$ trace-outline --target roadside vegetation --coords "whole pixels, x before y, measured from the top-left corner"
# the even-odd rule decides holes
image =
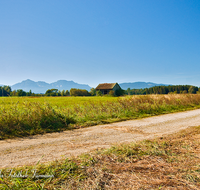
[[[55,97],[25,98],[9,97],[0,99],[0,139],[4,139],[18,137],[22,137],[32,135],[78,128],[101,124],[109,123],[113,122],[140,118],[167,113],[199,108],[200,106],[200,95],[196,94],[183,94],[179,95],[170,94],[168,95],[151,95],[118,97]]]
[[[83,154],[77,157],[66,159],[45,164],[38,164],[34,166],[26,166],[18,168],[8,169],[8,168],[1,170],[0,185],[0,189],[4,190],[13,189],[11,190],[20,189],[62,189],[60,190],[69,189],[131,189],[161,189],[165,190],[172,189],[195,190],[200,188],[200,127],[192,127],[178,133],[151,140],[145,140],[141,142],[115,145],[108,149],[100,149],[87,154]]]

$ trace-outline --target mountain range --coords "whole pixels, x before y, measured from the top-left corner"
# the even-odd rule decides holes
[[[29,79],[28,79],[18,83],[17,83],[11,86],[12,90],[22,89],[23,90],[27,92],[31,90],[32,92],[37,93],[45,93],[48,89],[52,89],[65,90],[69,90],[72,88],[85,89],[89,91],[92,87],[91,87],[88,85],[84,84],[80,84],[76,83],[74,81],[60,80],[56,81],[58,82],[49,83],[43,82],[45,81],[40,81],[36,82]],[[158,84],[150,82],[130,82],[128,83],[119,83],[122,89],[126,90],[127,88],[134,89],[149,88],[155,86],[159,86],[164,85],[166,84]]]
[[[35,82],[29,79],[25,80],[20,83],[15,84],[11,86],[12,90],[22,89],[23,90],[27,92],[31,90],[32,92],[37,93],[44,93],[49,89],[67,90],[70,90],[72,88],[85,89],[89,91],[92,88],[89,85],[81,84],[76,83],[72,81],[60,80],[59,80],[56,82],[51,83],[47,83],[42,81]]]
[[[156,86],[168,86],[168,84],[160,84],[149,82],[131,82],[133,83],[129,82],[131,83],[121,83],[119,84],[122,89],[127,90],[128,88],[133,89],[141,89],[148,88]]]

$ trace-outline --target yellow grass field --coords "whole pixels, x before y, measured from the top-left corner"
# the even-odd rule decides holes
[[[14,97],[0,98],[0,139],[2,139],[27,136],[37,134],[42,134],[48,132],[61,131],[70,129],[90,126],[94,125],[139,118],[155,115],[180,111],[191,109],[195,109],[200,107],[200,95],[196,94],[172,94],[170,95],[149,95],[117,97],[22,97],[18,98]]]

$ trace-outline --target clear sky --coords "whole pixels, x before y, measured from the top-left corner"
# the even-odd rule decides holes
[[[0,0],[0,84],[12,85],[23,80],[30,79],[36,81],[54,82],[58,80],[72,80],[78,83],[85,84],[95,87],[98,83],[111,82],[135,82],[139,81],[169,84],[190,84],[200,86],[200,0],[31,0]]]

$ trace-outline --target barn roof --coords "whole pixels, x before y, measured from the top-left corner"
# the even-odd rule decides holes
[[[114,88],[114,86],[118,83],[101,83],[103,84],[99,84],[96,88],[97,90],[101,90],[105,89],[109,90]]]

